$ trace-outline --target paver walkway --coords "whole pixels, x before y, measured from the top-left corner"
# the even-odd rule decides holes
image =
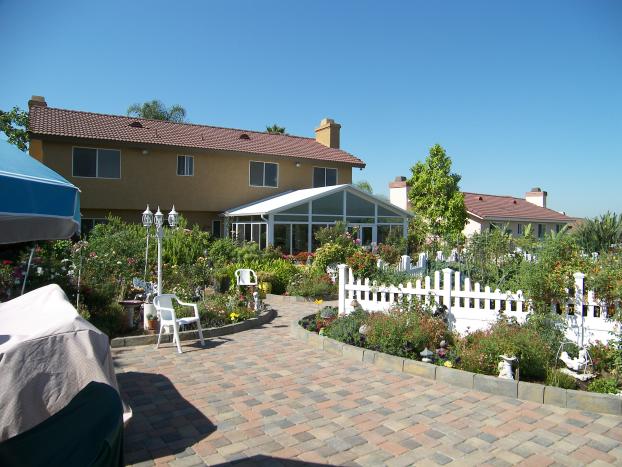
[[[317,306],[306,304],[281,304],[277,306],[279,317],[264,327],[221,338],[210,339],[206,348],[186,342],[183,355],[178,355],[170,344],[157,351],[151,346],[113,350],[119,383],[134,412],[134,417],[126,432],[125,444],[126,462],[144,465],[167,464],[180,466],[225,464],[231,462],[242,465],[303,465],[307,463],[339,465],[504,465],[517,464],[542,466],[547,465],[622,464],[622,418],[575,411],[510,399],[455,387],[350,361],[311,348],[290,336],[289,324],[296,318],[310,312]]]

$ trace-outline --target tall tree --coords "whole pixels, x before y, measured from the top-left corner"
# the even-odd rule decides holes
[[[271,126],[266,126],[266,132],[272,134],[285,134],[286,127],[281,127],[276,124],[276,123]]]
[[[170,121],[172,122],[181,123],[185,121],[186,111],[181,105],[175,105],[168,107],[159,100],[154,100],[141,104],[132,104],[127,110],[127,115],[137,117],[149,119]]]
[[[573,230],[573,234],[577,240],[581,248],[587,253],[597,252],[602,253],[607,251],[613,247],[622,243],[622,214],[618,215],[614,213],[607,212],[599,217],[584,220]]]
[[[13,107],[9,112],[0,110],[0,132],[3,132],[7,136],[8,142],[15,145],[22,151],[26,151],[28,147],[29,136],[28,135],[28,112],[22,110],[17,107]]]
[[[354,184],[356,187],[370,194],[373,194],[373,189],[370,183],[366,180],[360,180]]]
[[[451,159],[440,145],[436,144],[430,150],[424,162],[417,162],[411,169],[412,175],[408,182],[409,188],[409,198],[414,214],[425,224],[430,234],[440,238],[446,238],[450,236],[459,236],[465,225],[467,217],[463,194],[459,190],[460,175],[451,172]]]

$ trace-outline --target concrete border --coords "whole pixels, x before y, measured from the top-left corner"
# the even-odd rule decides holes
[[[202,330],[204,338],[209,338],[232,334],[258,327],[273,320],[276,315],[276,310],[270,309],[257,316],[238,323],[229,324],[219,327],[206,328]],[[116,348],[134,346],[156,344],[158,335],[156,334],[131,336],[115,338],[110,341],[111,348]],[[199,340],[198,332],[194,329],[189,331],[183,331],[179,333],[181,341],[194,340]],[[161,343],[172,343],[172,334],[162,334]]]
[[[291,324],[291,335],[306,342],[315,348],[359,362],[370,364],[388,370],[402,372],[460,387],[505,397],[546,404],[576,410],[618,415],[622,415],[622,397],[612,395],[565,389],[530,382],[506,380],[492,376],[473,373],[461,370],[435,365],[348,345],[307,330],[296,321]]]

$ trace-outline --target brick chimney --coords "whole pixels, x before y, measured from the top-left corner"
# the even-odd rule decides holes
[[[526,201],[541,207],[546,208],[547,195],[547,191],[542,191],[540,187],[535,187],[531,189],[531,191],[526,193],[525,198]]]
[[[29,101],[28,102],[28,108],[35,106],[38,106],[47,107],[47,104],[45,99],[43,96],[39,96],[33,95]]]
[[[389,183],[389,194],[390,202],[396,206],[402,209],[407,210],[409,209],[408,192],[407,179],[405,176],[397,176],[394,181]]]
[[[316,137],[316,141],[328,147],[332,148],[339,149],[340,145],[340,131],[341,125],[335,122],[333,119],[325,118],[320,123],[319,127],[315,129]]]

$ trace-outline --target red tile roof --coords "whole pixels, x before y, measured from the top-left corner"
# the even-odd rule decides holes
[[[465,204],[468,212],[482,219],[517,220],[534,220],[551,221],[570,222],[574,219],[553,210],[535,205],[521,198],[473,193],[464,192]]]
[[[54,136],[135,143],[152,144],[189,148],[233,151],[344,163],[357,167],[365,167],[365,163],[360,159],[342,150],[327,147],[317,142],[313,138],[284,135],[184,123],[178,123],[54,108],[43,106],[31,106],[29,118],[29,131],[35,136]]]

